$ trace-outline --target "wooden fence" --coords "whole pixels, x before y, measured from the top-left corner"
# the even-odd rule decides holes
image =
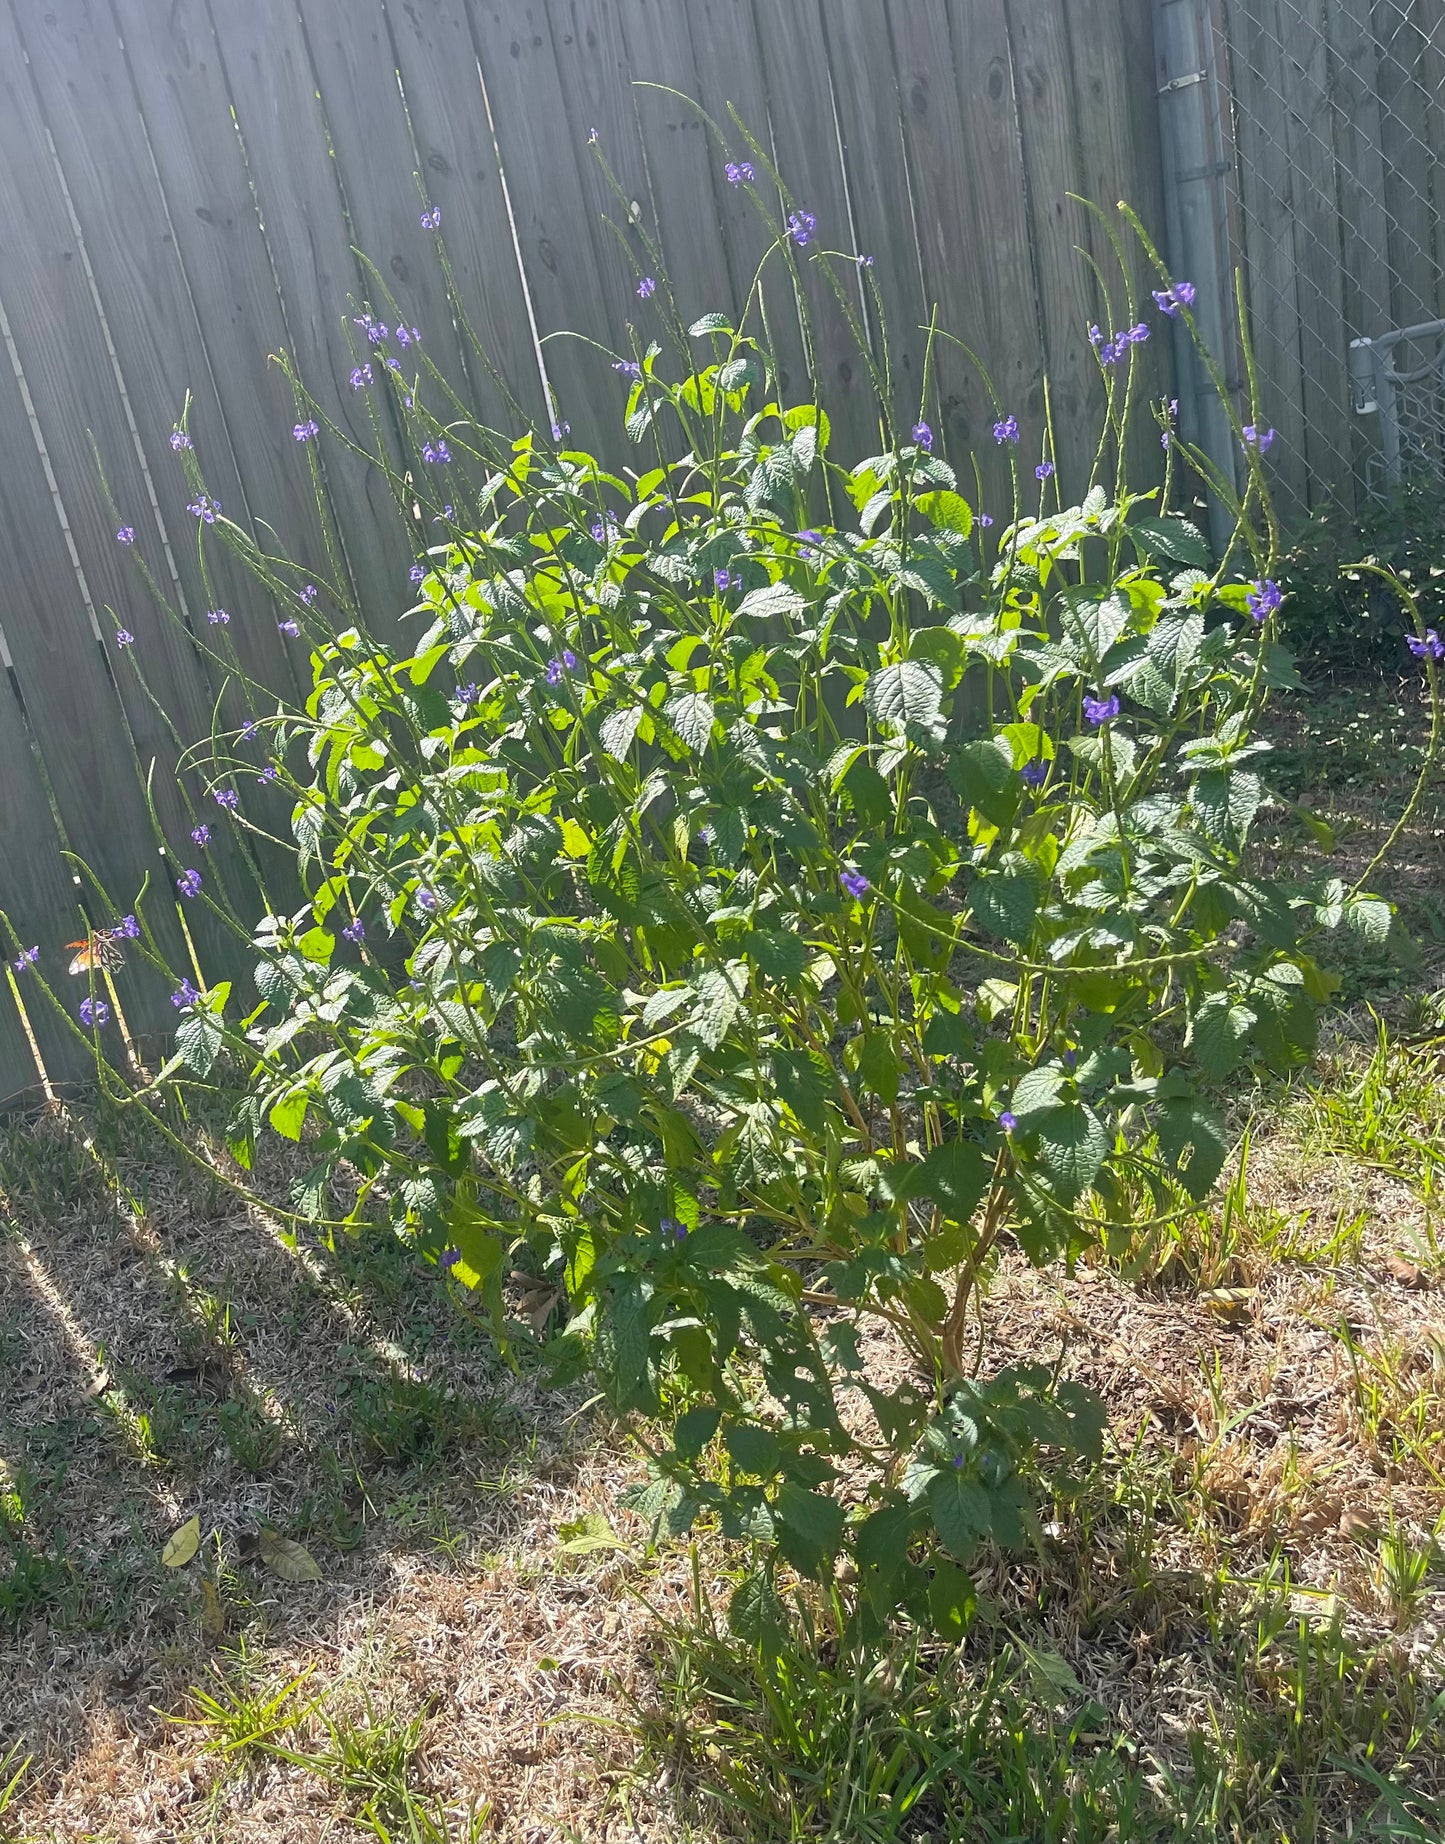
[[[688,97],[728,128],[735,159],[747,158],[727,105],[769,146],[795,198],[818,217],[818,247],[874,256],[906,420],[925,407],[946,453],[986,450],[995,408],[967,362],[944,348],[928,406],[920,405],[929,310],[976,349],[1037,454],[1048,372],[1065,485],[1086,471],[1090,394],[1098,385],[1084,330],[1108,311],[1075,246],[1106,255],[1099,229],[1066,195],[1132,200],[1155,230],[1160,220],[1147,0],[380,0],[17,0],[0,6],[0,652],[0,905],[40,962],[0,981],[0,1097],[83,1073],[89,1051],[36,995],[36,974],[67,990],[63,941],[130,908],[147,876],[149,916],[180,966],[188,943],[208,979],[234,969],[236,952],[198,904],[178,904],[173,880],[191,864],[254,912],[253,874],[197,780],[176,776],[177,744],[207,735],[222,675],[191,642],[216,606],[231,617],[211,630],[262,683],[294,691],[306,663],[253,581],[203,567],[172,430],[184,399],[211,489],[242,526],[270,525],[285,552],[321,570],[330,540],[372,621],[404,606],[409,540],[384,491],[333,443],[324,455],[335,531],[320,530],[287,380],[267,356],[285,351],[336,422],[366,439],[347,318],[375,287],[355,252],[371,258],[444,373],[485,417],[504,415],[498,389],[457,330],[434,235],[418,222],[423,205],[439,206],[458,302],[526,414],[569,421],[575,438],[621,465],[622,384],[592,345],[547,336],[569,328],[622,353],[647,326],[629,229],[594,160],[590,134],[661,246],[683,316],[742,301],[766,238]],[[872,453],[878,424],[865,369],[830,290],[807,283],[837,454]],[[133,963],[115,981],[127,1026],[140,1033],[174,1020],[161,983]],[[784,359],[801,350],[794,298],[768,301]],[[284,805],[264,787],[243,787],[242,800],[284,827]],[[183,616],[168,622],[142,584],[142,563]],[[76,872],[81,859],[116,900],[108,910]],[[131,669],[141,657],[163,717]],[[203,852],[188,836],[204,820],[215,835]]]

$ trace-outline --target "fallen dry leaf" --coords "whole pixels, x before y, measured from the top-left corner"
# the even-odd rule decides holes
[[[262,1527],[258,1533],[259,1552],[264,1565],[280,1579],[290,1582],[319,1581],[323,1579],[319,1565],[303,1545],[267,1527]]]
[[[1391,1253],[1386,1255],[1384,1264],[1390,1277],[1408,1289],[1418,1289],[1426,1285],[1426,1279],[1420,1267],[1398,1254]]]
[[[199,1516],[195,1515],[172,1534],[165,1543],[161,1555],[162,1564],[169,1568],[180,1568],[189,1563],[195,1556],[200,1546],[201,1536]]]
[[[1252,1287],[1221,1287],[1202,1292],[1198,1297],[1210,1315],[1230,1324],[1241,1324],[1249,1318],[1258,1290]]]
[[[225,1611],[216,1584],[208,1577],[203,1577],[201,1583],[201,1624],[203,1636],[211,1646],[219,1645],[225,1636],[226,1626]]]

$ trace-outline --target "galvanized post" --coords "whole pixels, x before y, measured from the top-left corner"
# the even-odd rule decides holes
[[[1198,329],[1232,389],[1237,389],[1232,249],[1227,178],[1231,171],[1229,136],[1209,0],[1154,0],[1155,50],[1166,220],[1167,258],[1176,279],[1192,281],[1197,291],[1193,312]],[[1239,484],[1239,457],[1228,414],[1186,327],[1180,323],[1174,339],[1181,436],[1204,452],[1226,480]],[[1234,523],[1223,504],[1209,495],[1209,526],[1214,545],[1222,552]]]

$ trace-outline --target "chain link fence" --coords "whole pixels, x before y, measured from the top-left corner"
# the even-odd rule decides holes
[[[1160,0],[1157,19],[1188,8],[1200,70],[1170,69],[1161,26],[1161,98],[1198,84],[1215,156],[1206,174],[1174,158],[1175,188],[1208,181],[1227,259],[1218,264],[1217,284],[1228,294],[1234,267],[1243,270],[1250,335],[1266,421],[1277,431],[1273,460],[1283,510],[1295,519],[1330,503],[1356,513],[1407,481],[1423,478],[1445,486],[1445,0]],[[1184,116],[1165,101],[1161,111],[1167,165]],[[1174,249],[1182,270],[1195,253],[1186,226]],[[1243,385],[1243,354],[1226,354],[1233,384]]]

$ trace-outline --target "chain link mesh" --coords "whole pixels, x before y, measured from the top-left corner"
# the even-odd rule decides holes
[[[1445,4],[1440,0],[1213,0],[1216,56],[1229,100],[1233,140],[1230,211],[1235,259],[1246,275],[1250,329],[1267,421],[1278,430],[1277,468],[1285,510],[1302,514],[1330,501],[1356,510],[1401,482],[1422,475],[1445,484]]]

